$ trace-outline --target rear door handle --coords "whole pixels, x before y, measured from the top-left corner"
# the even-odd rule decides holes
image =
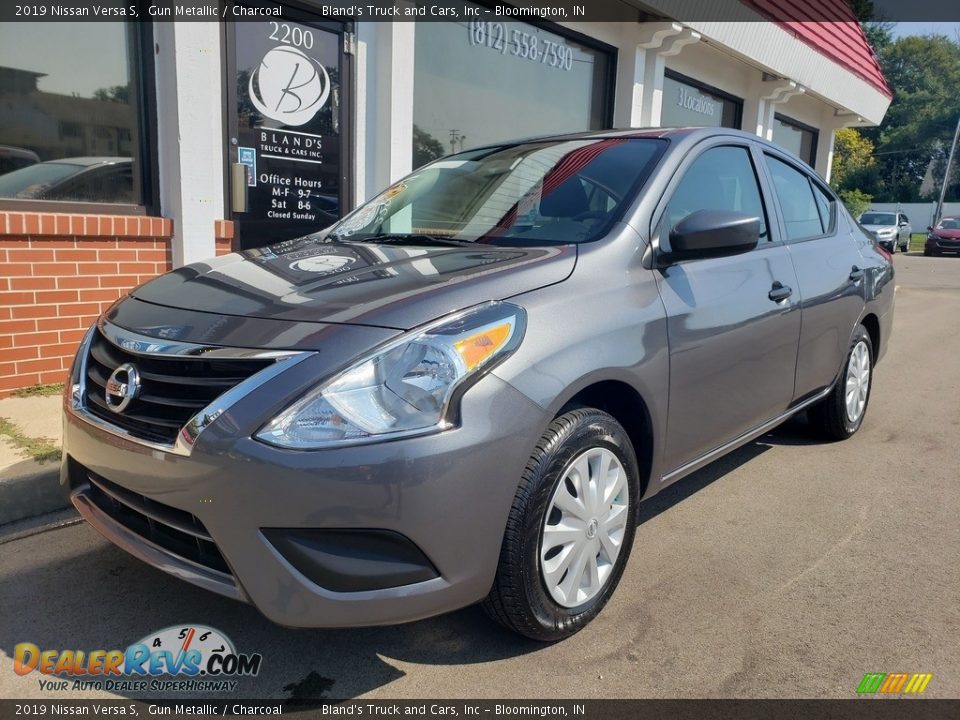
[[[849,276],[849,280],[856,282],[863,278],[865,271],[854,265]]]
[[[778,302],[785,300],[791,296],[793,291],[790,287],[782,285],[779,281],[775,281],[773,284],[771,289],[768,294],[768,297],[771,301]]]

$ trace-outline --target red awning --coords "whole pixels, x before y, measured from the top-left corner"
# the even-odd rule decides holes
[[[893,97],[874,52],[848,4],[843,0],[741,0],[747,5],[764,15],[825,56],[863,79],[888,97]]]

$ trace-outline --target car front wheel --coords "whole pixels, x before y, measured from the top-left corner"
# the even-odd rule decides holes
[[[543,434],[523,473],[507,523],[496,578],[483,607],[491,617],[513,631],[539,641],[556,641],[576,633],[598,614],[615,591],[630,553],[635,531],[634,517],[639,495],[638,465],[631,441],[622,426],[610,415],[594,408],[579,408],[558,416]]]
[[[855,331],[841,372],[831,393],[822,401],[810,409],[808,416],[813,426],[821,431],[829,439],[842,440],[852,436],[862,424],[868,405],[872,380],[874,350],[870,336],[865,327],[861,324]]]

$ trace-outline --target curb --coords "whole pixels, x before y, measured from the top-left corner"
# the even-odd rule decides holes
[[[0,473],[0,526],[20,520],[45,514],[68,507],[70,502],[62,493],[59,480],[59,462],[35,472],[4,479]]]

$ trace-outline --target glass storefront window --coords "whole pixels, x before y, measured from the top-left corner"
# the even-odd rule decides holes
[[[46,22],[7,24],[0,30],[0,199],[71,201],[106,203],[141,204],[138,109],[132,69],[135,26],[121,22],[82,23]]]
[[[816,130],[776,113],[773,125],[772,140],[779,145],[792,152],[811,166],[815,165],[815,159],[818,134]]]
[[[719,91],[694,82],[684,76],[667,71],[664,78],[661,118],[661,126],[666,127],[718,127],[739,128],[742,109],[742,101]]]
[[[529,136],[602,129],[609,126],[609,88],[612,66],[610,55],[524,21],[499,21],[421,22],[416,27],[414,83],[414,119],[413,164],[415,168],[446,154],[501,141]]]

